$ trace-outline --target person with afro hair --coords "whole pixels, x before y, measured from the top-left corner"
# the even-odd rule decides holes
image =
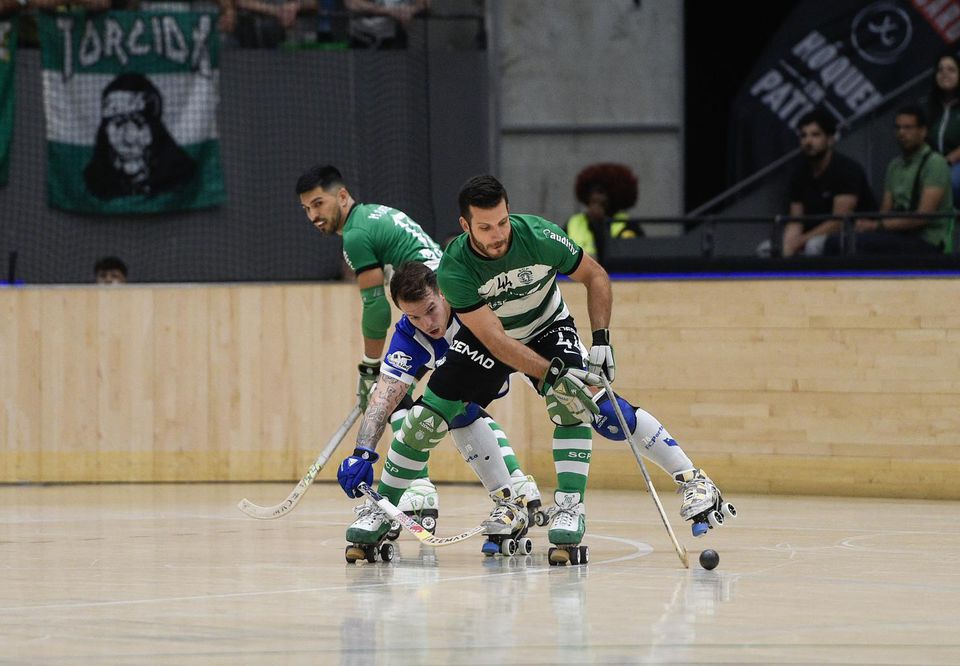
[[[575,187],[576,199],[586,207],[583,211],[572,216],[568,221],[566,230],[571,239],[604,265],[607,238],[633,238],[645,235],[639,225],[631,221],[626,211],[636,203],[638,195],[638,180],[632,170],[625,165],[614,163],[597,163],[585,167],[577,176]]]

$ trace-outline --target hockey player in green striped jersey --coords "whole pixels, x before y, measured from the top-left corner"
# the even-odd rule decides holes
[[[613,295],[607,273],[553,224],[537,216],[510,214],[504,187],[490,175],[470,179],[460,194],[461,225],[465,232],[450,244],[437,272],[442,292],[464,325],[453,341],[442,365],[433,373],[420,403],[419,420],[436,413],[448,423],[462,412],[466,401],[484,406],[491,401],[507,376],[515,370],[526,374],[546,400],[547,413],[554,424],[553,455],[557,474],[556,507],[549,530],[551,564],[587,562],[586,546],[579,546],[586,526],[584,499],[592,450],[592,416],[600,411],[591,398],[590,384],[598,384],[600,371],[614,379],[614,359],[608,331]],[[581,343],[574,322],[555,281],[559,272],[587,287],[589,316],[594,342],[589,354]],[[404,439],[418,436],[420,425],[409,412],[400,434]]]

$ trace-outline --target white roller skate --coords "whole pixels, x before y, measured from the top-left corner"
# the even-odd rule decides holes
[[[522,470],[518,469],[511,474],[511,482],[514,496],[524,496],[529,516],[528,517],[531,524],[539,526],[545,526],[549,521],[549,516],[542,508],[541,495],[533,475],[525,475]]]
[[[719,490],[709,477],[701,469],[692,469],[675,474],[674,478],[678,486],[678,493],[683,496],[680,512],[682,519],[692,521],[691,529],[693,537],[700,537],[706,534],[708,530],[723,525],[725,517],[730,518],[736,517],[737,513],[736,509],[730,502],[724,502]]]
[[[499,554],[510,557],[516,554],[529,555],[532,551],[532,542],[526,535],[529,525],[529,515],[524,497],[514,495],[507,487],[490,494],[496,505],[489,517],[482,524],[487,540],[483,545],[481,551],[488,556]]]
[[[431,534],[435,533],[439,512],[439,497],[436,487],[429,478],[419,478],[413,480],[401,497],[398,505],[399,509],[422,525]]]
[[[564,492],[557,490],[555,494],[555,510],[552,515],[548,536],[549,540],[555,546],[548,549],[548,558],[551,566],[556,565],[564,565],[568,563],[572,565],[587,564],[589,559],[588,547],[580,544],[585,531],[585,506],[581,499],[581,492]]]
[[[354,508],[358,518],[346,529],[346,540],[349,542],[345,550],[345,557],[347,562],[352,564],[360,560],[365,560],[370,563],[376,562],[378,557],[385,562],[393,560],[395,553],[394,545],[385,539],[392,523],[388,517],[372,499],[367,499],[364,503]]]

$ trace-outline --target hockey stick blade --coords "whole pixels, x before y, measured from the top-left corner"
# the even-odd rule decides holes
[[[483,532],[483,527],[479,526],[457,535],[446,537],[436,537],[409,516],[399,509],[387,499],[362,482],[357,489],[371,499],[393,520],[395,520],[404,528],[415,536],[423,543],[436,548],[450,545],[464,541]]]
[[[276,505],[264,507],[256,504],[245,498],[238,503],[238,508],[247,515],[255,519],[266,520],[279,518],[287,514],[295,507],[347,433],[359,417],[361,412],[359,404],[356,404],[347,417],[330,439],[320,454],[294,489],[282,503]]]
[[[641,472],[650,494],[653,499],[661,519],[668,533],[679,559],[685,568],[689,568],[689,560],[686,548],[680,544],[669,521],[648,473],[639,448],[634,438],[628,427],[615,394],[607,377],[601,373],[602,382],[608,397],[612,404],[626,439],[640,467]]]

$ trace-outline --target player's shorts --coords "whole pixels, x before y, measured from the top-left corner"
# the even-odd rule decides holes
[[[483,407],[504,394],[504,386],[515,369],[495,358],[466,326],[461,326],[445,356],[439,361],[428,382],[429,389],[440,398],[465,402],[473,402]],[[580,341],[572,316],[555,322],[525,345],[547,359],[560,358],[567,367],[586,368],[587,352]],[[535,387],[541,377],[529,377]]]

